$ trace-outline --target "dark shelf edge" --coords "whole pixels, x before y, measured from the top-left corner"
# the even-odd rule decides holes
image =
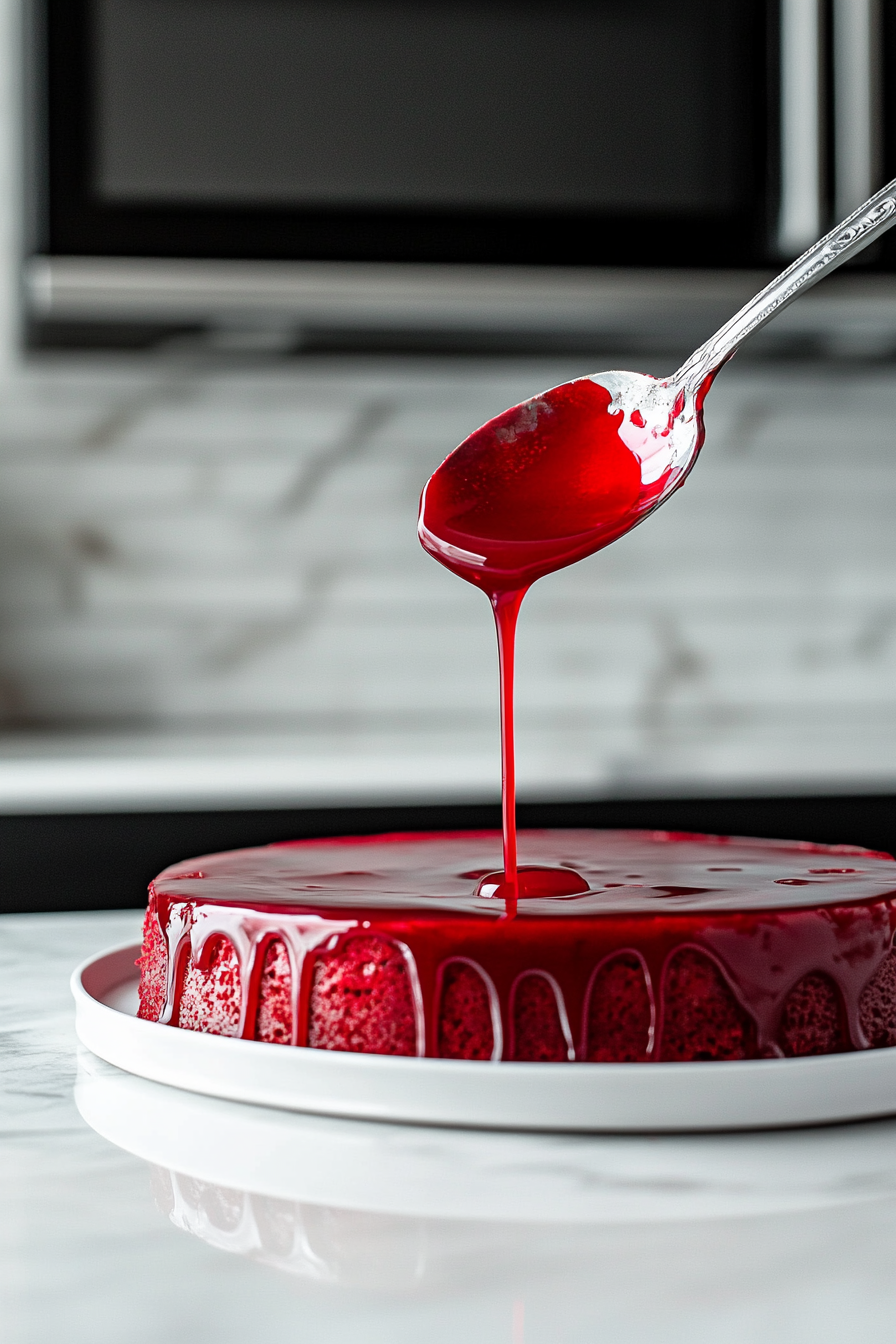
[[[295,809],[0,816],[0,913],[79,911],[143,907],[147,882],[170,862],[217,850],[258,845],[280,840],[382,832],[498,828],[501,809],[491,804],[449,805],[341,807]],[[896,795],[889,794],[797,796],[653,798],[524,803],[518,808],[521,827],[609,827],[678,830],[854,844],[891,853],[896,849]]]

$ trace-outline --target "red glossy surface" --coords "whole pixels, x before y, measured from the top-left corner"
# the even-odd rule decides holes
[[[554,885],[539,875],[540,893],[521,899],[516,919],[507,920],[501,901],[484,894],[500,847],[497,833],[394,836],[298,843],[212,856],[170,868],[153,883],[144,948],[141,1016],[201,1030],[331,1049],[475,1059],[670,1061],[823,1053],[896,1044],[896,862],[858,849],[663,833],[547,831],[521,833],[521,847],[530,873],[560,873]],[[569,891],[579,873],[586,890]]]
[[[421,502],[420,541],[445,566],[489,594],[524,589],[538,578],[601,549],[636,525],[662,499],[672,473],[671,466],[643,481],[642,459],[621,437],[624,411],[611,409],[611,392],[589,377],[566,383],[502,413],[471,434],[438,468],[426,486]]]

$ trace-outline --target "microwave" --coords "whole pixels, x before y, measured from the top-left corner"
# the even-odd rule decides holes
[[[896,59],[896,0],[490,0],[47,0],[34,14],[29,287],[34,311],[49,317],[207,318],[221,313],[277,311],[296,320],[469,324],[579,321],[655,281],[680,294],[744,287],[743,273],[772,268],[798,252],[896,171],[896,92],[883,75]],[[891,234],[858,265],[864,271],[896,271],[896,238]]]

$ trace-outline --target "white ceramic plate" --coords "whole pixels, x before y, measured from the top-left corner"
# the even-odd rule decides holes
[[[588,1132],[688,1132],[799,1126],[896,1114],[896,1048],[799,1059],[680,1064],[561,1064],[489,1063],[367,1055],[289,1047],[195,1033],[136,1019],[136,959],[140,946],[128,945],[87,960],[72,974],[78,1037],[93,1053],[133,1074],[210,1096],[303,1112],[366,1119],[513,1130]]]

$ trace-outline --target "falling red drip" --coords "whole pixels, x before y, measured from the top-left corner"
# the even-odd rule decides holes
[[[516,917],[519,894],[517,866],[516,799],[514,714],[514,663],[516,626],[520,606],[526,590],[519,590],[494,594],[492,600],[496,624],[499,660],[502,769],[502,811],[504,878],[506,885],[504,896],[508,918]]]
[[[597,551],[628,532],[658,504],[668,491],[673,470],[666,468],[654,480],[643,482],[641,458],[620,437],[625,412],[611,409],[611,392],[590,378],[569,382],[499,415],[471,435],[437,468],[422,495],[419,533],[422,544],[438,561],[487,594],[495,611],[500,673],[505,898],[508,918],[515,916],[518,896],[513,715],[515,629],[521,602],[533,581]],[[644,430],[644,416],[636,409],[630,416],[631,423]],[[680,397],[672,412],[680,415],[683,403]],[[710,379],[698,397],[698,411]]]

